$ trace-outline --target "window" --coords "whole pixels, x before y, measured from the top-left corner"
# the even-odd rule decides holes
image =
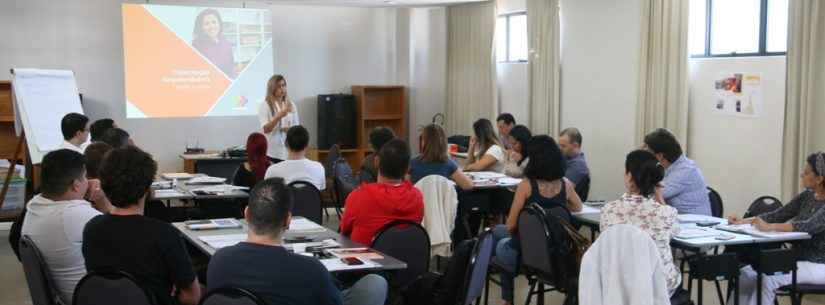
[[[689,36],[688,40],[689,54],[693,57],[764,56],[785,54],[787,47],[788,0],[690,0]]]
[[[496,56],[498,62],[526,62],[528,58],[527,23],[526,12],[518,12],[501,15],[497,18],[496,27]]]

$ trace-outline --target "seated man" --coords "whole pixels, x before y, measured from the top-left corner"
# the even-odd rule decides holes
[[[685,156],[679,142],[672,133],[665,129],[657,129],[645,136],[643,148],[653,153],[665,170],[665,176],[662,182],[663,189],[659,193],[667,204],[677,209],[680,214],[690,214],[711,215],[711,210],[707,187],[702,174],[696,164]]]
[[[381,305],[385,302],[387,291],[387,282],[379,275],[368,275],[362,278],[347,290],[339,291],[332,276],[317,259],[291,253],[283,247],[282,235],[289,226],[291,219],[292,198],[282,178],[270,178],[261,182],[251,191],[249,203],[243,214],[249,228],[247,240],[236,245],[223,248],[215,253],[208,266],[208,291],[223,287],[236,287],[249,290],[264,300],[267,304],[320,305],[337,305],[342,304],[365,305]]]
[[[287,160],[271,165],[266,171],[265,178],[278,177],[283,178],[287,184],[297,181],[305,181],[313,184],[319,191],[324,190],[326,185],[325,169],[321,163],[306,159],[306,153],[309,142],[309,133],[304,127],[300,125],[289,127],[285,141],[288,152]]]
[[[376,183],[363,184],[357,188],[347,197],[344,213],[341,222],[341,233],[354,241],[368,246],[373,238],[384,225],[396,220],[408,220],[421,223],[423,216],[423,197],[420,191],[409,181],[404,180],[410,164],[410,149],[405,141],[398,139],[394,139],[383,145],[378,154],[378,179]]]
[[[39,249],[56,286],[61,300],[66,304],[71,304],[75,286],[86,273],[85,263],[81,250],[83,239],[83,228],[89,220],[101,213],[93,208],[90,203],[82,199],[90,186],[86,178],[85,157],[73,150],[61,149],[46,154],[41,163],[41,193],[30,200],[27,206],[27,212],[21,231],[23,235],[28,235]]]
[[[390,128],[382,126],[377,126],[369,133],[369,141],[373,152],[366,156],[362,162],[359,175],[359,183],[372,183],[376,181],[378,175],[375,160],[375,158],[382,146],[386,143],[395,138],[393,131]]]
[[[151,292],[159,305],[173,304],[196,305],[200,298],[200,285],[193,270],[191,261],[179,231],[168,223],[143,216],[144,207],[157,171],[157,164],[149,154],[133,146],[115,149],[106,154],[99,171],[102,188],[113,206],[109,215],[100,215],[89,221],[84,230],[82,251],[88,271],[120,270],[131,274]]]
[[[111,128],[102,134],[101,141],[106,143],[115,148],[120,148],[124,147],[128,145],[134,145],[129,133],[122,129],[118,128]]]
[[[566,163],[567,167],[565,173],[565,177],[575,185],[577,185],[584,181],[590,174],[584,154],[581,149],[582,142],[582,138],[581,134],[577,128],[567,128],[560,133],[558,144],[566,159]]]
[[[65,141],[61,144],[60,149],[69,149],[82,154],[87,144],[89,137],[88,126],[89,119],[85,115],[77,113],[69,113],[62,118],[61,123],[61,131]]]
[[[90,134],[92,143],[102,141],[103,134],[110,129],[118,127],[113,120],[109,118],[104,119],[100,119],[94,122],[90,126]]]

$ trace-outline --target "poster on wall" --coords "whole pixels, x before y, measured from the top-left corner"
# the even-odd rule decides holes
[[[761,73],[727,73],[721,75],[714,83],[714,98],[713,105],[715,114],[745,117],[759,117],[763,109],[763,85]]]

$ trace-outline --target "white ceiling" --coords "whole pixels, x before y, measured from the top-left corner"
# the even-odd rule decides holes
[[[319,5],[359,6],[370,7],[387,7],[410,6],[444,6],[448,5],[472,2],[479,2],[484,0],[237,0],[234,2],[260,3],[275,4],[296,4]]]

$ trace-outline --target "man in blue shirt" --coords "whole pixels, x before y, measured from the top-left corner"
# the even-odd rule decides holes
[[[711,209],[707,186],[701,172],[693,160],[689,159],[684,155],[680,144],[673,134],[667,130],[659,128],[646,135],[644,141],[644,148],[654,154],[666,171],[662,184],[661,195],[667,204],[677,209],[680,214],[690,214],[711,215]]]
[[[566,159],[566,166],[565,177],[577,186],[589,178],[589,169],[584,154],[581,149],[582,141],[582,136],[580,132],[577,128],[567,128],[562,131],[558,139],[558,144]]]
[[[249,227],[247,240],[236,245],[223,248],[216,252],[209,263],[207,276],[209,291],[223,287],[233,287],[249,290],[261,298],[268,304],[309,305],[338,305],[347,304],[370,305],[383,305],[386,299],[387,283],[384,278],[373,274],[364,276],[349,289],[340,291],[329,272],[317,259],[288,252],[282,245],[282,235],[289,226],[291,215],[292,198],[282,178],[270,178],[261,182],[251,191],[249,204],[245,210],[244,215]]]

